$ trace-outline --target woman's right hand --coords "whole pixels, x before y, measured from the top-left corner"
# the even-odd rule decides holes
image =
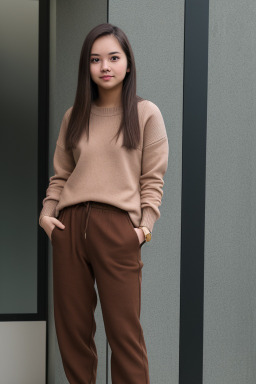
[[[64,229],[65,227],[65,225],[60,222],[57,218],[48,216],[43,216],[41,220],[41,226],[45,231],[47,234],[50,241],[52,241],[51,234],[52,236],[52,232],[55,226],[59,227],[60,229]]]

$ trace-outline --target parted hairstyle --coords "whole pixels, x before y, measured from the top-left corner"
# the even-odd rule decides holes
[[[89,122],[92,102],[98,98],[98,86],[92,79],[90,73],[90,56],[93,43],[98,38],[105,35],[113,35],[118,41],[126,55],[127,59],[127,66],[130,70],[126,75],[123,81],[122,94],[121,99],[123,110],[122,118],[117,135],[117,140],[122,130],[123,132],[123,142],[122,146],[128,149],[136,149],[140,141],[140,134],[137,103],[144,99],[136,95],[136,69],[134,55],[128,39],[126,35],[120,28],[109,23],[103,23],[93,28],[87,35],[83,43],[80,56],[77,87],[75,99],[70,116],[65,139],[65,146],[67,150],[75,148],[83,132],[86,131],[87,140],[89,140]]]

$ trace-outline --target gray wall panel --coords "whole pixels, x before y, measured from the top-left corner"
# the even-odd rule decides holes
[[[46,321],[25,321],[15,322],[0,322],[0,338],[1,342],[0,355],[0,360],[1,384],[45,384],[45,380],[46,372],[45,368],[46,364]]]
[[[138,1],[125,1],[109,0],[109,22],[122,28],[129,38],[135,55],[137,74],[137,93],[142,97],[153,101],[160,109],[164,118],[169,139],[170,151],[169,166],[166,174],[160,220],[155,224],[153,237],[151,243],[142,248],[142,258],[144,265],[142,272],[142,292],[141,321],[148,351],[150,378],[152,383],[178,383],[179,335],[179,291],[180,243],[181,169],[182,127],[183,71],[184,2],[156,1],[149,0]]]
[[[39,28],[38,16],[39,12],[39,6],[37,2],[18,1],[14,0],[10,1],[5,0],[0,2],[0,41],[1,63],[0,111],[1,137],[2,148],[0,154],[1,194],[1,220],[0,243],[0,315],[11,314],[32,314],[37,313],[37,228],[35,224],[37,220],[37,164],[38,150],[37,146],[38,136],[38,70],[39,44],[38,46]]]
[[[256,5],[253,0],[242,3],[237,0],[231,2],[215,0],[210,2],[209,37],[209,67],[207,148],[206,204],[205,239],[204,357],[204,384],[254,384],[256,380],[256,334],[255,330],[256,318],[256,260],[255,256],[256,242],[256,220],[255,216],[256,198],[256,154],[255,150],[256,136],[255,128],[256,114],[256,78],[255,74],[256,62],[255,23]]]
[[[77,0],[72,2],[65,0],[56,0],[56,10],[52,3],[51,13],[55,14],[51,20],[51,44],[53,44],[51,51],[50,108],[50,140],[49,163],[49,174],[53,174],[53,156],[58,133],[63,115],[66,109],[73,105],[77,83],[79,61],[81,48],[84,40],[88,32],[96,25],[107,21],[107,1],[97,0],[91,1]],[[50,246],[49,275],[49,287],[50,291],[49,295],[50,325],[50,351],[48,360],[50,369],[49,372],[49,384],[67,384],[59,351],[55,331],[53,318],[52,283],[51,246]],[[101,313],[100,302],[98,302],[95,314],[97,329],[95,340],[97,347],[99,360],[98,365],[98,372],[97,383],[104,383],[106,374],[105,364],[106,356],[105,350],[106,342],[105,332]],[[54,353],[54,344],[56,349],[56,353]]]

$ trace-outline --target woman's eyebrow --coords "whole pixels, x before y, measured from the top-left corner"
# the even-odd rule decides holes
[[[119,53],[120,54],[122,53],[117,51],[115,52],[111,52],[107,54],[109,55]],[[95,53],[91,53],[90,56],[94,55],[95,56],[100,56],[100,55]]]

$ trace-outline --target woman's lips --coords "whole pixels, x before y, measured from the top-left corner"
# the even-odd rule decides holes
[[[112,76],[105,76],[100,78],[104,79],[102,80],[108,80],[112,78]]]

